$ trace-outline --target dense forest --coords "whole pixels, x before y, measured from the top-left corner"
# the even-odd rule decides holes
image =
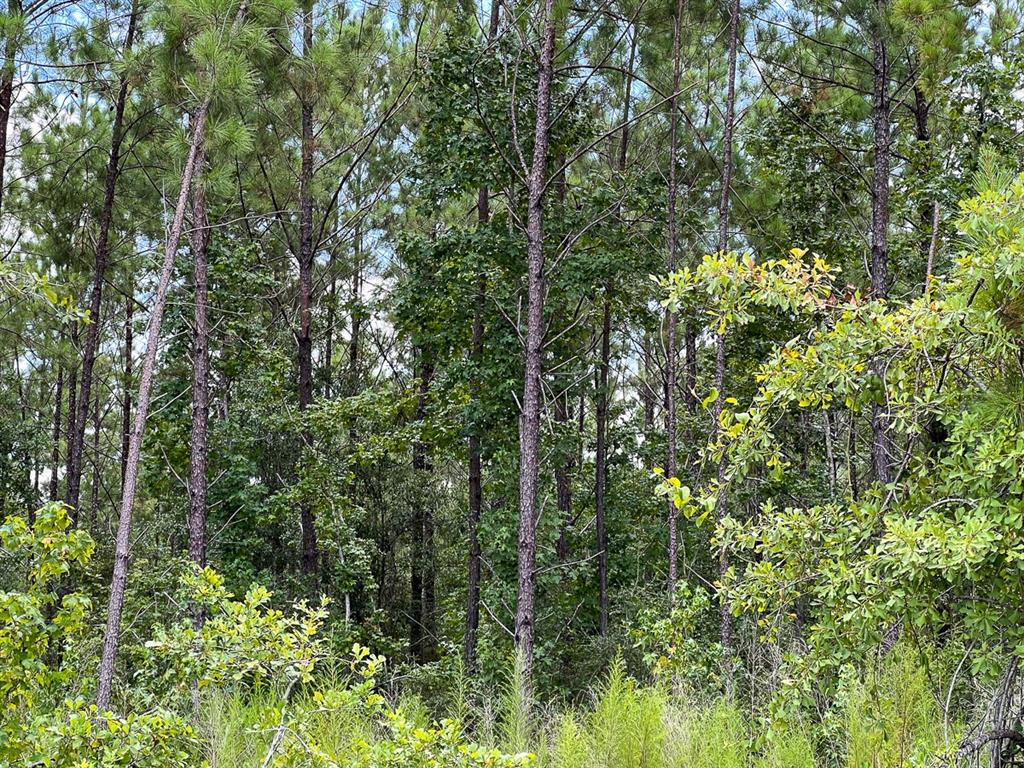
[[[357,2],[306,0],[6,0],[0,34],[0,766],[337,768],[872,768],[1024,765],[1024,174],[1024,14],[1012,0],[524,0]]]

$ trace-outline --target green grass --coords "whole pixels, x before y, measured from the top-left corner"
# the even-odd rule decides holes
[[[841,733],[827,745],[816,743],[811,731],[797,727],[783,733],[769,733],[732,703],[720,698],[698,703],[673,694],[668,688],[637,684],[617,662],[584,706],[548,707],[529,702],[519,666],[511,670],[502,695],[494,698],[493,708],[470,696],[467,680],[453,681],[453,693],[458,697],[446,714],[467,724],[464,738],[510,753],[533,752],[537,768],[894,768],[922,764],[944,748],[941,712],[928,689],[926,675],[911,652],[898,651],[874,674],[852,680],[836,710]],[[280,718],[281,695],[267,690],[244,694],[221,692],[205,695],[198,730],[206,746],[206,756],[212,768],[260,768],[275,726]],[[379,723],[356,703],[326,710],[312,692],[304,689],[288,706],[293,720],[302,724],[302,734],[328,761],[293,757],[279,766],[349,766],[344,760],[354,742],[386,738]],[[413,726],[428,728],[431,719],[423,704],[412,696],[393,703]],[[329,678],[319,681],[322,696],[346,682]],[[438,768],[462,768],[473,763],[456,762]]]

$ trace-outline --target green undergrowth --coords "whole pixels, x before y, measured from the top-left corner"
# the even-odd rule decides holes
[[[945,748],[942,713],[928,689],[923,670],[910,653],[900,653],[868,677],[851,677],[831,716],[839,724],[826,738],[812,728],[773,727],[722,697],[699,701],[672,692],[668,687],[637,683],[616,664],[584,704],[558,707],[524,702],[517,674],[510,674],[506,691],[491,698],[493,705],[483,706],[460,686],[453,687],[468,697],[452,704],[466,726],[453,719],[435,721],[415,697],[404,696],[383,708],[390,713],[382,721],[380,711],[351,699],[340,707],[324,709],[324,700],[346,701],[337,697],[345,683],[325,681],[296,695],[288,705],[286,721],[299,729],[283,738],[270,764],[278,766],[425,766],[451,768],[467,765],[528,765],[544,768],[879,768],[928,765],[940,758]],[[210,766],[262,766],[284,703],[279,693],[217,691],[204,696],[199,727]],[[401,743],[398,753],[377,759],[372,744]],[[460,746],[446,753],[431,746],[447,740]]]

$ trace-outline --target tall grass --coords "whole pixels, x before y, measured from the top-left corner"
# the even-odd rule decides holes
[[[593,692],[589,705],[544,708],[532,701],[523,681],[521,665],[513,665],[502,693],[498,697],[474,699],[464,676],[452,681],[453,704],[446,713],[464,724],[466,740],[496,747],[507,753],[533,752],[537,768],[896,768],[926,764],[943,749],[942,714],[929,689],[927,677],[913,652],[900,650],[870,675],[851,679],[835,708],[840,727],[826,740],[816,744],[811,732],[796,726],[783,733],[765,733],[762,725],[725,698],[694,702],[675,695],[667,688],[636,683],[617,662]],[[211,768],[260,767],[283,701],[273,691],[221,692],[205,697],[199,726]],[[384,738],[379,724],[358,707],[325,710],[308,690],[290,702],[292,717],[303,724],[303,731],[324,753],[339,757],[329,765],[343,766],[348,744]],[[413,698],[396,703],[410,722],[428,727],[430,717],[423,705]],[[328,678],[319,681],[321,696],[345,681]],[[439,768],[460,768],[471,763],[457,762]]]
[[[923,764],[928,756],[940,753],[945,746],[940,709],[928,687],[927,675],[913,650],[899,646],[879,669],[872,671],[853,685],[848,697],[846,708],[846,768],[898,768],[902,766]]]

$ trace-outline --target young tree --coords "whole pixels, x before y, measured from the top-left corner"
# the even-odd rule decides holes
[[[551,124],[551,103],[553,79],[556,19],[553,0],[543,0],[539,49],[533,155],[527,186],[527,311],[525,337],[524,384],[520,420],[519,514],[517,555],[518,569],[517,605],[514,632],[514,641],[527,684],[530,680],[535,642],[536,600],[537,512],[539,471],[542,357],[544,342],[544,228],[543,209],[548,180],[548,153]]]
[[[110,706],[119,642],[131,551],[131,527],[138,485],[142,447],[152,391],[161,330],[175,259],[183,231],[188,199],[198,165],[203,159],[210,110],[216,99],[231,98],[243,100],[249,95],[236,78],[249,69],[249,55],[266,47],[265,14],[275,15],[276,8],[250,4],[245,0],[227,7],[223,18],[198,18],[207,24],[190,30],[202,90],[197,94],[199,100],[188,124],[188,144],[173,215],[167,235],[157,289],[150,315],[145,352],[140,372],[133,425],[128,447],[115,547],[114,564],[97,690],[97,705],[102,711]],[[175,21],[189,26],[191,7],[175,6],[180,15]],[[253,78],[242,75],[241,84],[252,87]],[[224,91],[225,87],[234,89],[228,96]],[[253,23],[245,23],[255,17]]]

